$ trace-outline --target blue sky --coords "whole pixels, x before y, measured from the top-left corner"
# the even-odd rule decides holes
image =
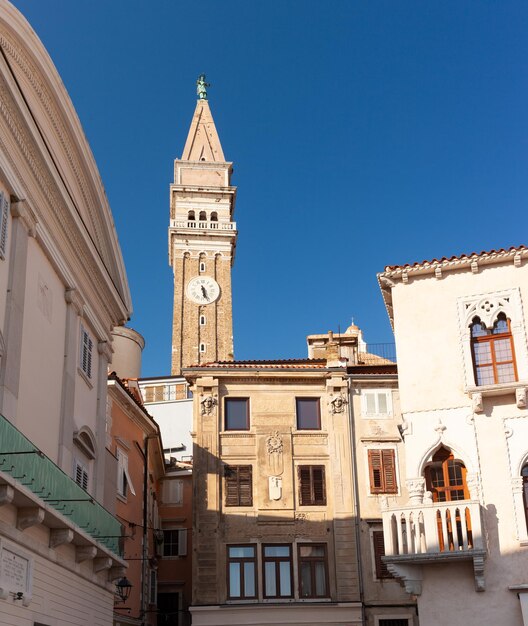
[[[143,376],[169,373],[172,305],[172,273],[167,260],[169,193],[174,158],[180,157],[196,103],[195,78],[203,71],[212,85],[208,97],[227,160],[234,161],[239,237],[233,275],[235,358],[304,357],[306,334],[346,328],[353,316],[369,342],[391,342],[392,335],[375,276],[384,266],[526,243],[528,184],[528,91],[526,61],[528,54],[528,4],[524,1],[345,1],[149,0],[14,0],[46,46],[72,98],[98,164],[111,205],[127,269],[134,305],[131,325],[146,337]]]

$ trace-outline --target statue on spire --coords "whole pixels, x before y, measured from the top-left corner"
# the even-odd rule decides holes
[[[197,81],[197,95],[199,100],[207,100],[207,87],[212,86],[206,82],[206,74],[201,74]]]

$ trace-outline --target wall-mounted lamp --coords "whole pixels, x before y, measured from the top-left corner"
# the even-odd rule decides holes
[[[125,603],[129,598],[132,586],[131,582],[125,577],[123,577],[117,581],[116,586],[116,593],[119,602]]]

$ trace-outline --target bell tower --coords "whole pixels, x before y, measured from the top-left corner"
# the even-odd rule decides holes
[[[174,166],[174,182],[170,188],[169,262],[174,272],[174,295],[171,374],[179,375],[182,369],[192,365],[233,359],[231,269],[233,263],[237,236],[236,224],[233,220],[237,187],[231,186],[232,163],[226,162],[207,98],[205,76],[201,76],[198,82],[198,100],[181,159],[176,159]]]

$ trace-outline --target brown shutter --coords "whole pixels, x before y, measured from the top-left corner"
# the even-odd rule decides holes
[[[252,466],[238,466],[239,492],[239,506],[252,506]]]
[[[383,535],[383,531],[373,531],[372,535],[373,541],[376,578],[380,579],[385,578],[390,578],[392,577],[386,565],[382,560],[381,557],[385,555],[384,540]]]
[[[322,505],[326,504],[325,482],[325,478],[324,465],[319,467],[312,467],[313,491],[313,504]]]
[[[298,470],[299,484],[299,497],[301,505],[308,505],[312,504],[311,481],[311,477],[310,466],[299,466]]]
[[[225,480],[226,502],[226,506],[237,506],[239,501],[238,496],[238,473],[236,467],[230,467],[225,469]]]
[[[370,481],[370,489],[371,493],[383,493],[382,470],[382,461],[381,450],[375,450],[369,449],[368,452],[369,469]]]
[[[382,462],[384,478],[384,493],[397,493],[398,489],[397,486],[395,462],[395,452],[392,448],[387,450],[382,450]]]

